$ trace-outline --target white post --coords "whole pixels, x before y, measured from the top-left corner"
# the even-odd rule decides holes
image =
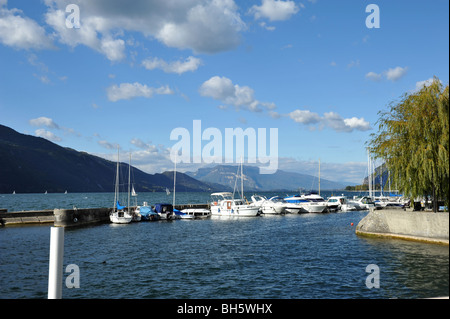
[[[50,246],[49,268],[48,291],[48,299],[62,299],[62,288],[63,266],[64,244],[64,227],[51,227]]]

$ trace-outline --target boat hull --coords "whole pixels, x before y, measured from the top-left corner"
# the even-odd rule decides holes
[[[254,217],[258,216],[259,212],[259,208],[254,206],[246,205],[242,205],[244,206],[237,206],[227,209],[229,208],[224,208],[217,206],[212,206],[211,209],[211,216],[226,216],[231,217],[229,216],[238,217]]]
[[[202,219],[207,218],[211,216],[211,211],[207,209],[197,208],[190,208],[182,210],[183,213],[193,216],[196,219]]]
[[[131,222],[133,218],[133,216],[126,212],[117,211],[115,212],[111,212],[110,215],[110,220],[112,223],[119,224],[127,224]]]
[[[286,210],[284,206],[276,205],[262,205],[261,208],[262,213],[267,214],[284,214]]]

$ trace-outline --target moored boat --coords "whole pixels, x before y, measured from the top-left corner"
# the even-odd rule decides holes
[[[136,210],[141,216],[141,221],[155,221],[160,219],[160,216],[149,206],[147,202],[143,202],[143,204],[142,206],[138,206]]]
[[[173,210],[173,206],[172,204],[158,203],[157,205],[156,203],[154,210],[159,216],[161,220],[172,220],[176,218],[174,215]]]
[[[241,199],[234,199],[233,194],[230,192],[211,193],[212,200],[211,205],[211,216],[225,216],[248,217],[253,217],[258,216],[259,212],[259,207],[253,205],[247,204]]]
[[[131,222],[133,217],[129,211],[125,210],[125,206],[120,205],[119,198],[119,149],[118,147],[117,161],[116,172],[115,195],[114,201],[114,205],[113,209],[110,213],[110,220],[112,223],[119,224],[126,224]]]
[[[267,199],[262,203],[261,208],[261,212],[265,214],[284,214],[286,213],[286,209],[289,205],[288,204],[282,197],[278,196],[274,196],[268,199]]]
[[[295,195],[284,198],[288,203],[296,204],[301,207],[299,213],[305,213],[303,212],[312,213],[322,213],[327,212],[327,205],[323,198],[318,195],[319,197],[308,195]],[[291,208],[287,208],[288,210]]]
[[[196,219],[202,219],[209,218],[211,215],[211,211],[205,208],[186,208],[188,209],[184,209],[180,212],[190,215],[191,215]]]

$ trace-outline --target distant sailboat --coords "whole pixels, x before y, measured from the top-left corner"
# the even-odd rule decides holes
[[[135,222],[141,221],[141,216],[139,212],[140,211],[136,211],[137,207],[137,202],[133,211],[131,211],[130,200],[130,193],[132,197],[133,196],[137,196],[137,195],[134,189],[134,185],[132,188],[132,191],[130,191],[131,181],[131,154],[130,152],[129,163],[128,183],[128,207],[127,209],[129,213],[130,213],[132,217],[132,221]]]
[[[14,190],[12,194],[16,194],[16,192]]]

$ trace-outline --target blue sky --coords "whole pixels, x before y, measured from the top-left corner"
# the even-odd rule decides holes
[[[120,145],[123,161],[131,151],[134,165],[149,173],[174,169],[169,154],[176,141],[170,140],[171,131],[180,126],[192,132],[193,120],[202,120],[202,130],[212,126],[224,133],[226,128],[267,128],[278,128],[278,169],[317,175],[319,157],[321,162],[321,177],[337,181],[360,183],[367,173],[366,142],[377,129],[378,112],[407,92],[412,92],[436,76],[447,86],[449,75],[449,4],[448,0],[406,1],[304,0],[300,1],[250,0],[123,1],[119,0],[0,0],[0,123],[23,133],[44,137],[60,145],[111,159],[116,157],[115,145]],[[68,28],[66,8],[70,3],[79,6],[80,28]],[[380,28],[367,28],[365,19],[372,13],[365,10],[370,3],[379,7]],[[178,170],[194,170],[206,164],[179,163]]]

